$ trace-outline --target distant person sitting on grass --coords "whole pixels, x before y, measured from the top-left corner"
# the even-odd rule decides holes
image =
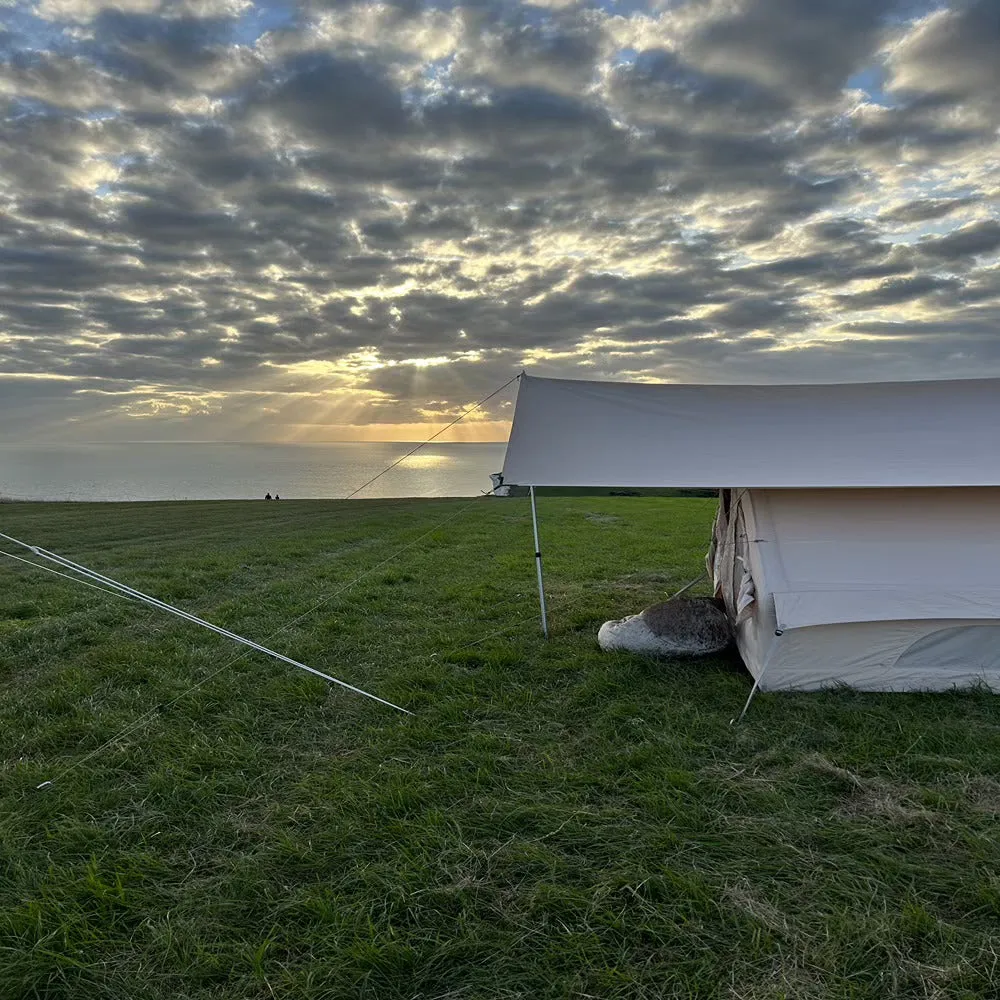
[[[274,497],[274,500],[280,500],[280,496],[276,493]]]
[[[270,501],[272,498],[270,493],[268,491],[265,496],[264,500]]]

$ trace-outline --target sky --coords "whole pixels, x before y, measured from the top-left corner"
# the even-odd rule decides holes
[[[1000,375],[1000,0],[698,0],[507,3],[502,2],[162,0],[0,2],[0,441],[189,440],[289,441],[424,439],[519,371],[572,378],[725,383],[818,382]],[[450,430],[444,440],[503,440],[510,420],[513,387]]]

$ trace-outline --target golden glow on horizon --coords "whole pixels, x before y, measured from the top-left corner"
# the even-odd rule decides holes
[[[424,442],[447,425],[443,422],[433,423],[410,423],[354,425],[322,425],[314,424],[289,426],[282,437],[269,439],[275,443],[374,442]],[[481,421],[466,425],[463,420],[436,439],[434,443],[502,443],[508,440],[510,429],[510,421]]]

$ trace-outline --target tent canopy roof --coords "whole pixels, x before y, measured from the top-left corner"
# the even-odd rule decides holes
[[[505,484],[528,486],[739,488],[994,486],[1000,484],[1000,379],[797,385],[704,385],[607,382],[541,378],[522,375],[503,470]]]

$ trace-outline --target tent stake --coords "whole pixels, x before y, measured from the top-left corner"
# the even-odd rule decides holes
[[[547,640],[549,635],[547,621],[547,616],[543,576],[542,556],[540,547],[534,486],[529,486],[531,507],[538,585],[543,634]]]
[[[759,689],[760,678],[756,678],[753,684],[750,692],[741,712],[737,716],[730,720],[730,727],[742,721],[746,714],[755,695]]]
[[[737,717],[730,720],[731,726],[742,721],[746,714],[754,698],[758,691],[766,669],[766,663],[760,673],[755,679],[747,699],[742,710]]]

